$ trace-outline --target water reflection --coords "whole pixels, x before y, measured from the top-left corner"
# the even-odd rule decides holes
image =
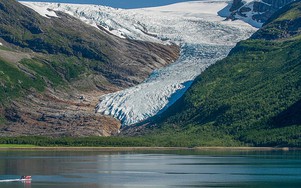
[[[108,187],[112,188],[117,187],[215,187],[219,186],[226,187],[294,187],[301,184],[301,156],[299,151],[291,152],[214,152],[210,151],[206,152],[186,151],[166,151],[122,152],[32,152],[13,152],[0,152],[0,179],[4,179],[19,178],[20,175],[32,175],[33,179],[31,183],[12,182],[0,184],[0,188],[43,188],[58,187],[77,188],[84,187],[99,188]]]
[[[31,188],[31,181],[25,181],[23,182],[22,182],[24,186],[22,187],[27,188]]]

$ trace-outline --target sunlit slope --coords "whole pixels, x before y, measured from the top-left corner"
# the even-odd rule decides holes
[[[153,70],[167,65],[177,59],[179,55],[179,47],[175,45],[166,45],[148,42],[119,38],[83,22],[82,21],[62,12],[55,12],[44,6],[37,12],[23,5],[15,0],[0,0],[0,136],[8,136],[29,135],[70,136],[111,135],[114,131],[98,126],[108,127],[113,121],[115,133],[119,127],[118,123],[114,119],[98,115],[93,112],[100,95],[133,86],[144,81]],[[68,126],[68,129],[62,128]]]
[[[231,1],[225,0],[218,1],[212,0],[179,3],[160,7],[126,10],[94,5],[61,4],[53,3],[25,3],[25,5],[34,6],[35,11],[40,11],[45,7],[55,10],[61,11],[76,17],[89,24],[96,27],[101,28],[119,37],[147,41],[165,43],[177,43],[181,48],[181,56],[176,62],[169,66],[155,71],[142,84],[128,89],[106,95],[100,97],[100,102],[96,110],[100,113],[112,116],[122,122],[123,126],[134,124],[153,116],[163,111],[180,97],[187,89],[190,85],[193,79],[201,73],[208,66],[225,57],[237,42],[247,38],[257,30],[249,25],[241,21],[225,21],[225,18],[218,16],[218,12],[222,10],[227,13],[226,8]]]
[[[201,138],[207,135],[213,135],[218,132],[232,137],[236,140],[260,146],[277,146],[281,145],[290,146],[301,146],[301,127],[300,110],[301,88],[301,37],[300,33],[301,3],[297,2],[280,11],[261,29],[248,40],[241,42],[233,49],[228,57],[207,69],[200,77],[198,77],[192,86],[184,96],[164,114],[159,125],[169,131],[177,132],[181,135],[191,135],[190,138]]]

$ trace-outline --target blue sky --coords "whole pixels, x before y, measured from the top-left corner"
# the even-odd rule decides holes
[[[124,9],[133,8],[137,8],[150,7],[159,6],[176,3],[179,2],[194,1],[192,0],[24,0],[26,1],[45,2],[53,2],[70,3],[89,4],[95,4],[109,6],[117,8],[126,8]]]

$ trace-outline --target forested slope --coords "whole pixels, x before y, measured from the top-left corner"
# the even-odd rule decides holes
[[[212,66],[199,76],[183,98],[174,105],[158,119],[156,125],[166,132],[155,130],[157,135],[162,135],[168,132],[176,137],[187,139],[196,144],[231,145],[233,141],[258,146],[301,146],[301,115],[300,111],[301,87],[301,12],[301,2],[295,2],[278,11],[262,28],[249,39],[241,42],[231,51],[228,57]]]

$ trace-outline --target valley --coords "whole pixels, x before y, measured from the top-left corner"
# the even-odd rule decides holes
[[[102,27],[111,33],[120,37],[166,44],[174,43],[180,46],[181,50],[180,58],[176,62],[171,65],[161,69],[155,70],[143,83],[128,89],[102,96],[96,110],[102,114],[112,116],[120,121],[123,126],[135,124],[164,111],[182,96],[190,86],[195,77],[205,70],[209,66],[226,56],[236,43],[247,38],[257,30],[246,23],[239,21],[225,21],[225,17],[222,17],[217,14],[225,15],[229,14],[228,5],[229,1],[202,1],[194,2],[180,3],[161,7],[125,10],[93,5],[58,4],[54,3],[50,4],[46,3],[25,3],[25,6],[29,4],[33,7],[49,7],[49,10],[57,10],[65,12],[79,18],[85,22],[94,26]]]
[[[14,140],[10,138],[2,139],[2,143],[23,143],[43,145],[64,145],[141,146],[280,146],[295,147],[299,145],[300,120],[298,116],[300,103],[299,68],[300,25],[300,14],[299,1],[284,0],[277,3],[269,0],[251,1],[206,0],[186,2],[157,7],[134,9],[124,9],[93,5],[54,3],[24,2],[18,3],[13,0],[0,1],[0,13],[2,18],[0,24],[0,59],[1,63],[0,86],[1,136],[31,136]],[[78,143],[74,138],[82,137]],[[48,136],[42,138],[34,136]],[[114,136],[106,138],[101,136]]]
[[[95,114],[95,107],[100,96],[104,94],[117,91],[143,82],[153,70],[167,65],[175,61],[179,55],[179,48],[174,44],[166,45],[150,42],[119,38],[85,23],[63,12],[49,13],[42,15],[14,0],[0,0],[0,34],[1,38],[0,55],[0,68],[1,72],[0,79],[0,135],[5,136],[36,135],[57,137],[64,136],[107,136],[117,133],[120,126],[119,122],[110,117]],[[42,12],[48,12],[44,8]]]

